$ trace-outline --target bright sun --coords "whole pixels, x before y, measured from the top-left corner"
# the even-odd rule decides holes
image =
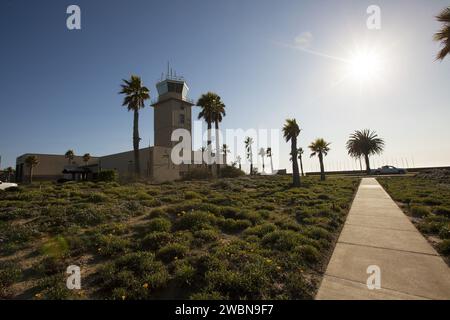
[[[375,52],[365,50],[363,51],[358,51],[353,53],[348,61],[347,70],[348,75],[359,82],[366,82],[378,79],[382,76],[383,72],[384,66],[383,60],[380,55]]]

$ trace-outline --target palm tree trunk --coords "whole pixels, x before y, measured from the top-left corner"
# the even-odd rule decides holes
[[[212,171],[211,161],[212,151],[212,139],[211,134],[212,128],[212,124],[213,123],[209,122],[207,124],[207,146],[206,150],[207,154],[207,164],[208,168]]]
[[[298,164],[297,159],[297,140],[295,137],[291,139],[291,154],[292,158],[293,178],[293,186],[295,187],[299,187],[301,182],[300,179]]]
[[[370,167],[370,163],[369,156],[368,154],[363,155],[365,156],[366,167],[366,171],[367,175],[370,175],[370,171],[371,171]]]
[[[30,170],[30,185],[32,183],[33,177],[33,168],[31,165]]]
[[[220,175],[220,164],[222,164],[222,162],[219,158],[221,157],[220,153],[219,136],[219,122],[217,121],[215,121],[215,134],[216,152],[215,157],[216,161],[215,162],[216,166],[216,170],[217,176],[218,178]]]
[[[133,134],[133,142],[134,156],[134,160],[135,166],[134,164],[135,172],[135,178],[139,178],[140,176],[140,167],[139,146],[140,139],[139,134],[139,128],[138,130],[139,122],[139,114],[138,110],[134,110]]]
[[[273,168],[273,163],[272,154],[270,154],[270,158],[271,170],[272,175],[274,171]]]
[[[320,152],[319,154],[320,169],[321,171],[321,181],[324,181],[325,179],[324,165],[323,160],[323,156]]]
[[[306,176],[304,174],[303,164],[302,161],[302,157],[300,154],[299,161],[300,161],[301,175],[302,177]]]
[[[265,166],[264,157],[262,154],[262,160],[263,174],[265,171]]]

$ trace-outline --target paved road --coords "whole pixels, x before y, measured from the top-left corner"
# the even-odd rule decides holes
[[[450,269],[438,254],[420,233],[374,178],[363,178],[358,190],[347,219],[332,256],[316,298],[320,300],[335,300],[346,299],[355,300],[381,299],[385,300],[398,299],[450,299]],[[367,271],[368,266],[379,266],[381,289],[368,290],[367,281],[370,275]]]

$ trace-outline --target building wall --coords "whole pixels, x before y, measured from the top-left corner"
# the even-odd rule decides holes
[[[101,170],[115,170],[118,172],[120,179],[130,179],[134,177],[134,151],[128,151],[126,152],[104,156],[99,158],[99,166]],[[151,179],[151,174],[153,146],[149,148],[140,149],[139,155],[140,161],[140,172],[141,178]]]
[[[25,182],[29,180],[30,168],[26,165],[25,161],[28,156],[37,156],[39,163],[33,170],[33,180],[56,180],[63,177],[63,171],[65,166],[69,165],[69,160],[63,155],[35,154],[28,153],[21,156],[16,159],[16,164],[17,182]],[[82,165],[84,164],[82,156],[75,156],[71,164],[78,165]],[[92,157],[89,162],[90,165],[98,162],[98,157]]]
[[[188,102],[178,99],[171,98],[164,100],[160,98],[161,102],[153,105],[154,109],[154,124],[155,142],[155,146],[168,147],[172,147],[175,143],[171,141],[172,132],[176,129],[183,128],[191,132],[192,124],[192,120],[191,109],[192,105]],[[184,123],[181,122],[181,116],[184,116]]]

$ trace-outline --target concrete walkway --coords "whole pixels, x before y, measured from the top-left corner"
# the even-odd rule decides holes
[[[326,300],[355,299],[359,300],[376,299],[388,300],[393,299],[450,299],[450,269],[442,259],[375,179],[371,178],[363,178],[358,190],[344,227],[335,248],[316,298],[320,300]],[[370,275],[367,271],[368,266],[379,266],[381,273],[381,289],[369,290],[366,283]]]

